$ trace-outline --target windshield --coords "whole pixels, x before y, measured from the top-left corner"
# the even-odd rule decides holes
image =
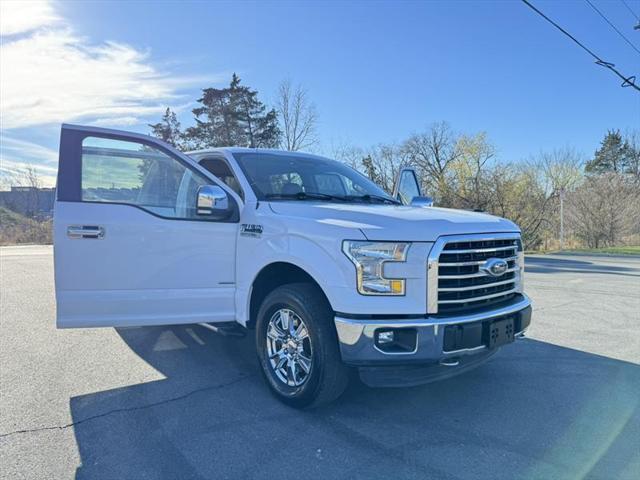
[[[292,200],[357,201],[388,203],[398,203],[382,189],[359,172],[337,161],[315,157],[308,157],[271,153],[233,153],[259,200]]]

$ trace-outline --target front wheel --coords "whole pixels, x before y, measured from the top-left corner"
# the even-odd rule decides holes
[[[300,283],[281,286],[270,293],[264,300],[258,313],[256,329],[256,341],[257,351],[262,371],[271,390],[284,403],[299,408],[311,406],[317,406],[331,402],[342,394],[348,383],[348,369],[341,361],[333,320],[333,314],[324,297],[313,285]]]

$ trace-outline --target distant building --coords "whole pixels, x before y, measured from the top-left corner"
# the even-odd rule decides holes
[[[50,218],[53,214],[53,208],[55,196],[55,188],[41,188],[26,186],[12,186],[10,191],[0,191],[0,205],[23,215],[34,218]]]

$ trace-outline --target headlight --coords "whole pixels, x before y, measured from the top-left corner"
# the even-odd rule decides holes
[[[343,241],[343,251],[346,255],[355,265],[357,274],[357,288],[359,293],[365,295],[405,295],[405,279],[385,279],[383,270],[385,262],[405,262],[410,243],[354,241]]]

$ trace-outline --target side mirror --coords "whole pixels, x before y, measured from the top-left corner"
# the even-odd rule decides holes
[[[434,203],[433,198],[428,196],[417,196],[412,198],[410,205],[412,206],[419,207],[432,207]]]
[[[205,185],[198,188],[196,206],[196,213],[199,215],[208,215],[223,216],[227,214],[229,210],[229,202],[227,194],[220,186],[214,185]]]
[[[404,168],[399,171],[394,185],[393,196],[395,198],[405,205],[411,204],[413,203],[412,199],[421,196],[421,192],[420,187],[415,169],[411,168]]]

